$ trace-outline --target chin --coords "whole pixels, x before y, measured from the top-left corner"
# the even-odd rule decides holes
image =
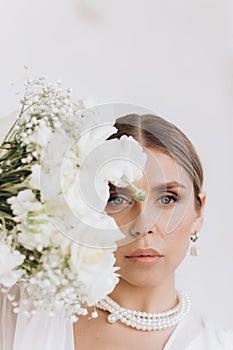
[[[121,277],[120,278],[120,283],[125,283],[125,282],[133,286],[143,287],[146,288],[154,287],[160,284],[165,280],[168,275],[157,271],[148,271],[148,268],[146,272],[146,270],[143,271],[143,270],[135,272],[128,274],[123,273],[119,272]]]

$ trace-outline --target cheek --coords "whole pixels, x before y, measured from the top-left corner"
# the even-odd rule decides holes
[[[185,202],[177,205],[172,208],[167,208],[161,211],[159,218],[158,216],[157,226],[159,230],[165,234],[172,235],[181,233],[186,232],[190,230],[189,228],[192,224],[194,221],[194,211],[193,206],[191,203],[187,203],[187,201],[183,201]]]
[[[175,265],[176,268],[181,262],[184,258],[187,252],[189,246],[190,240],[189,236],[186,234],[181,235],[180,233],[177,235],[173,233],[167,237],[166,242],[167,249],[166,250],[166,257],[167,261],[173,262]]]

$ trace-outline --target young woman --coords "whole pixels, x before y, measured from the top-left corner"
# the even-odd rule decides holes
[[[110,138],[118,138],[122,135],[131,135],[142,145],[148,156],[143,178],[135,184],[147,192],[146,200],[142,202],[134,200],[132,190],[128,188],[122,188],[110,187],[110,195],[106,210],[114,219],[125,235],[125,239],[121,241],[115,254],[116,258],[116,266],[120,267],[120,282],[116,286],[109,299],[99,305],[99,318],[90,320],[82,317],[74,326],[74,335],[75,349],[88,350],[93,348],[104,350],[124,350],[129,349],[140,350],[144,348],[151,350],[185,350],[196,350],[233,349],[233,336],[231,332],[220,330],[213,330],[189,308],[188,302],[183,301],[183,315],[178,312],[177,317],[180,321],[169,322],[168,317],[164,312],[171,310],[181,303],[182,299],[175,286],[175,271],[186,255],[190,241],[195,241],[202,226],[203,220],[203,212],[206,196],[202,191],[203,177],[202,166],[193,146],[186,136],[174,125],[163,119],[153,115],[128,115],[118,119],[116,125],[118,132]],[[128,316],[123,313],[114,313],[111,299],[117,303],[116,308],[123,307]],[[152,313],[162,313],[163,321],[153,323]],[[135,319],[135,310],[143,312]]]
[[[144,348],[151,350],[233,350],[233,332],[212,327],[191,309],[188,296],[183,292],[175,290],[175,271],[187,253],[190,243],[194,244],[202,227],[204,206],[206,196],[202,191],[203,175],[202,166],[193,146],[188,139],[177,127],[165,120],[153,115],[138,115],[132,114],[117,119],[116,126],[118,132],[109,138],[119,138],[123,135],[133,136],[143,147],[148,156],[142,178],[134,184],[147,192],[146,201],[135,201],[131,187],[119,188],[110,184],[110,195],[105,211],[114,218],[124,235],[124,239],[118,242],[118,248],[116,252],[116,266],[120,267],[120,281],[110,295],[97,304],[98,318],[81,317],[72,327],[67,321],[50,319],[35,315],[33,321],[23,319],[20,313],[17,317],[12,313],[10,304],[6,299],[2,301],[2,323],[6,327],[1,331],[9,334],[1,344],[1,350],[27,350],[31,349],[58,350],[140,350]],[[192,253],[195,254],[195,246]]]

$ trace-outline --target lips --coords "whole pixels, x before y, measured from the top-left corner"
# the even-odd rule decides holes
[[[141,268],[145,267],[146,268],[154,266],[156,266],[158,263],[160,267],[160,262],[163,262],[163,257],[164,257],[161,252],[154,249],[148,248],[146,249],[138,249],[125,256],[125,257],[130,264]]]
[[[128,255],[124,256],[127,258],[137,258],[156,257],[163,257],[162,253],[154,249],[148,248],[150,249],[138,249],[132,252]]]

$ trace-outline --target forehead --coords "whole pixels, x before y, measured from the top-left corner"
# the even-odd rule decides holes
[[[145,148],[144,150],[147,155],[147,160],[143,172],[143,176],[142,181],[146,181],[148,183],[152,186],[160,183],[177,182],[182,184],[187,187],[191,187],[193,186],[191,177],[187,172],[171,155],[167,154],[155,149],[151,149]]]

